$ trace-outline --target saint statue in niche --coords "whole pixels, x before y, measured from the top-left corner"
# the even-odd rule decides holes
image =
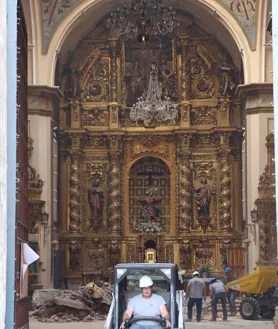
[[[207,180],[206,178],[202,178],[201,180],[201,184],[194,190],[195,192],[195,200],[197,205],[198,213],[198,217],[204,217],[208,218],[209,216],[209,209],[212,192],[212,190],[208,184],[207,185]]]
[[[158,205],[161,201],[161,198],[156,197],[155,193],[159,192],[157,187],[152,187],[148,189],[148,190],[145,197],[139,199],[139,201],[142,205],[141,214],[143,220],[148,221],[152,220],[159,221],[160,221],[159,215],[160,209]]]
[[[91,214],[91,218],[98,218],[102,217],[103,213],[103,209],[104,195],[100,188],[100,181],[96,179],[92,182],[92,186],[91,187],[88,191],[88,201],[90,206]]]

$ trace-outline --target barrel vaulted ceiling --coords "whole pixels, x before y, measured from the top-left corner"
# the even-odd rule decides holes
[[[41,5],[42,19],[43,47],[43,51],[47,52],[51,39],[57,27],[73,8],[85,0],[40,0]],[[249,42],[251,48],[254,49],[255,45],[256,27],[256,0],[219,0],[220,3],[235,17],[245,34]],[[189,9],[192,4],[192,0],[185,1],[179,0],[170,0],[166,2],[177,8],[182,8],[182,10],[187,10],[187,3]],[[122,0],[118,1],[111,1],[110,11],[123,2]],[[95,2],[99,5],[103,2],[103,4],[106,8],[109,1],[103,1],[96,0]],[[194,0],[195,4],[198,1]],[[101,12],[103,16],[105,13]]]

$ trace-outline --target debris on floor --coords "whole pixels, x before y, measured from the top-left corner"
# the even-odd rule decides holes
[[[212,318],[211,307],[211,301],[210,297],[207,297],[205,302],[204,300],[202,306],[202,310],[201,319],[204,320],[209,320]],[[220,300],[217,305],[217,318],[222,318],[223,316],[223,312],[221,302],[220,304]],[[188,311],[187,306],[188,300],[185,300],[185,306],[184,310],[185,314],[185,319],[187,319]],[[196,319],[197,312],[196,307],[195,305],[193,308],[192,315],[192,319]],[[238,300],[236,300],[236,304],[237,312],[239,309],[240,301]],[[229,305],[227,302],[227,306],[228,318],[230,314],[230,312],[231,314]]]
[[[32,305],[34,310],[31,314],[31,316],[36,317],[39,321],[48,323],[55,322],[65,322],[84,321],[86,322],[100,320],[105,320],[109,310],[112,300],[113,286],[108,283],[104,283],[102,287],[98,287],[95,283],[92,282],[76,290],[48,289],[37,290],[33,292]]]

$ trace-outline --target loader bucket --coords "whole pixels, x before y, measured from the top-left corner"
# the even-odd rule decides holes
[[[263,266],[257,268],[255,272],[249,275],[243,277],[239,279],[227,283],[227,288],[244,293],[251,294],[263,294],[276,283],[277,279],[277,274],[278,268],[274,266],[271,267]]]

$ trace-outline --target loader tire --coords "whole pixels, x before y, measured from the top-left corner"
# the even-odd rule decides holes
[[[269,309],[265,307],[266,308],[262,308],[260,312],[260,316],[265,319],[272,319],[274,317],[275,313],[275,309]]]
[[[248,320],[254,320],[258,319],[260,312],[260,307],[256,299],[255,299],[251,297],[247,297],[247,298],[243,300],[240,306],[240,311],[239,309],[242,318]]]

